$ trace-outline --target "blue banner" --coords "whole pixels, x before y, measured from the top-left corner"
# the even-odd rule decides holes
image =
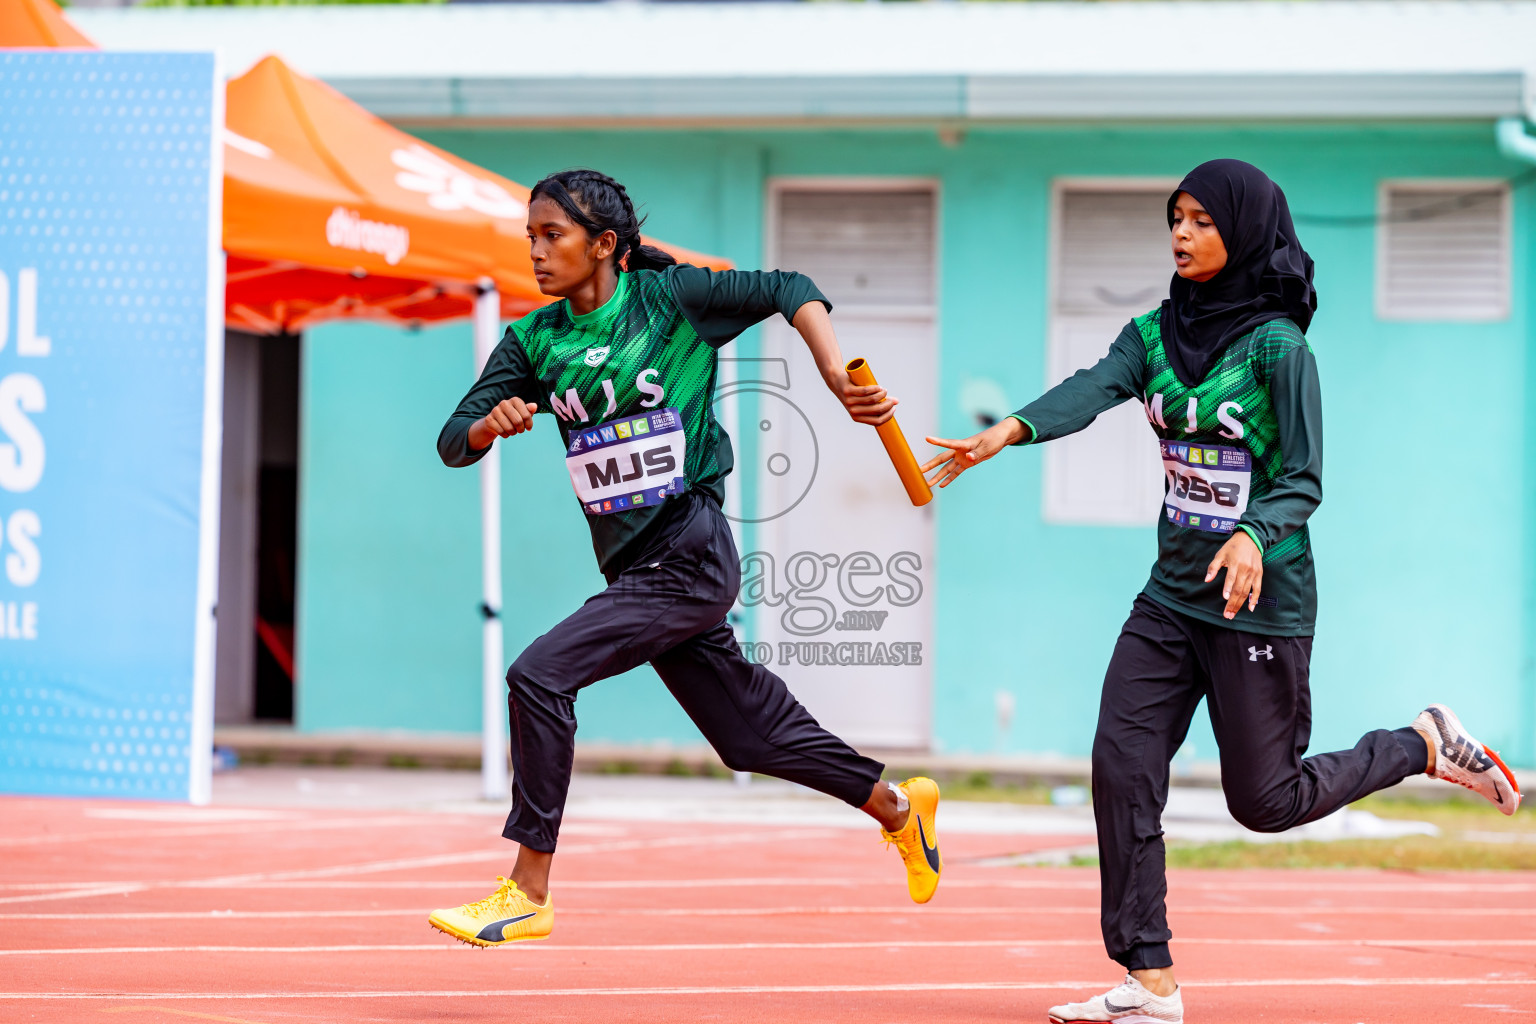
[[[0,791],[206,800],[211,736],[212,597],[216,566],[217,477],[222,353],[222,259],[219,255],[222,89],[213,55],[0,52]]]

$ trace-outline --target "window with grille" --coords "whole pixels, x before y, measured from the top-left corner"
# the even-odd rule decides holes
[[[1459,182],[1387,182],[1381,187],[1378,243],[1377,310],[1384,320],[1472,321],[1500,320],[1508,317],[1510,301],[1510,201],[1506,182],[1463,181]]]

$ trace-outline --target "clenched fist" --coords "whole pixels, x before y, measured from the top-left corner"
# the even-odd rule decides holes
[[[471,448],[477,450],[485,449],[498,437],[504,438],[532,430],[533,418],[538,408],[537,403],[526,403],[520,398],[514,397],[500,402],[484,417],[470,427],[468,441]]]

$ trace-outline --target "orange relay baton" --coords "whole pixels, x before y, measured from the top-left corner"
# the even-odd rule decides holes
[[[932,492],[897,422],[894,417],[875,428],[914,506],[923,506],[932,500]],[[859,386],[877,385],[876,380],[866,360],[862,358],[856,358],[846,364],[846,370],[852,383]]]

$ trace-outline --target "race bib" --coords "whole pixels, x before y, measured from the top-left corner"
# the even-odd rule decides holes
[[[568,431],[567,465],[574,491],[588,514],[601,515],[655,505],[686,490],[685,464],[686,439],[679,410],[670,407],[597,426]]]
[[[1165,511],[1168,519],[1178,525],[1210,532],[1231,533],[1246,509],[1251,481],[1251,456],[1246,450],[1222,446],[1185,444],[1161,440],[1161,453],[1168,486],[1165,498]]]

